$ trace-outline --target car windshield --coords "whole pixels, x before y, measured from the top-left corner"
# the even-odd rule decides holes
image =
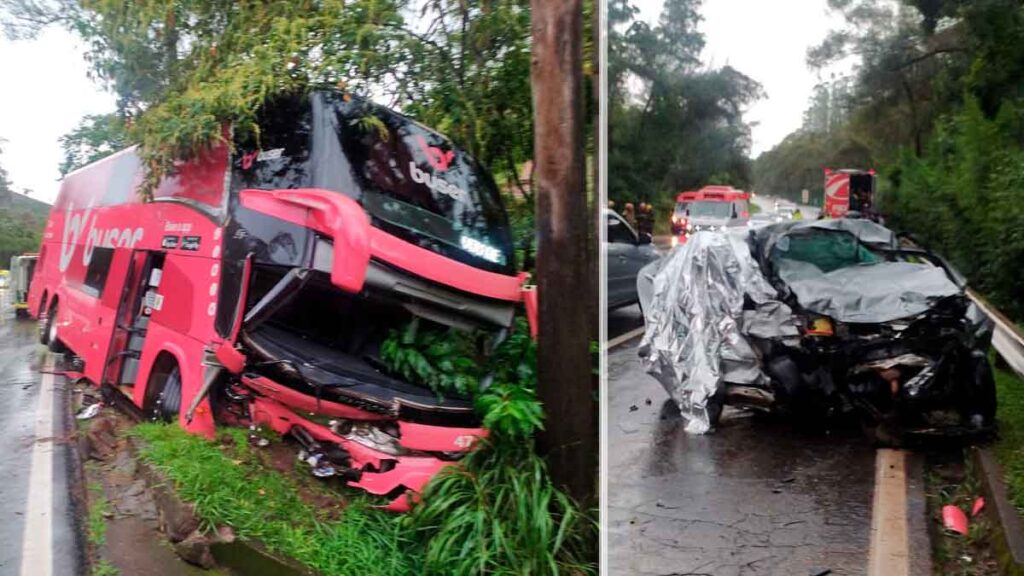
[[[729,218],[732,214],[732,202],[701,201],[690,203],[689,212],[691,217]]]
[[[272,189],[312,187],[336,191],[360,201],[375,226],[416,245],[479,268],[505,274],[515,273],[511,229],[495,182],[477,161],[442,135],[382,106],[335,91],[320,91],[308,97],[285,97],[265,105],[259,120],[260,135],[239,138],[234,163],[234,187]]]
[[[771,259],[780,271],[787,266],[787,261],[812,264],[825,274],[841,268],[881,262],[881,258],[865,247],[854,235],[844,231],[806,229],[796,233],[791,233],[781,237],[772,249]]]

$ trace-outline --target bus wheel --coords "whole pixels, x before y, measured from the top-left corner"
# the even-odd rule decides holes
[[[43,294],[40,302],[37,316],[38,320],[39,343],[43,345],[48,345],[49,342],[48,337],[49,331],[48,327],[49,317],[46,312],[45,306],[46,304],[47,295]]]
[[[50,351],[56,353],[60,353],[65,352],[66,348],[57,335],[57,323],[58,303],[56,297],[50,307],[47,317],[45,328],[45,343]]]
[[[176,363],[170,362],[155,370],[150,377],[150,381],[147,387],[147,393],[152,390],[155,399],[149,411],[152,420],[170,423],[177,421],[180,412],[182,383],[180,369]]]

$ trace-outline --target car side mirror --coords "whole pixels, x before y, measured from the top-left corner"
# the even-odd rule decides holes
[[[639,233],[638,241],[638,245],[647,245],[651,244],[653,240],[653,236],[649,233],[645,232]]]

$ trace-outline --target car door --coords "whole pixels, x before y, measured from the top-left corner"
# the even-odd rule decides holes
[[[627,304],[636,300],[636,277],[641,264],[637,247],[637,235],[623,219],[614,213],[606,213],[607,240],[606,247],[607,269],[607,299],[609,308]]]

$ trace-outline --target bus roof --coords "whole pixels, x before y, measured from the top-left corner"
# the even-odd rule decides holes
[[[710,201],[722,201],[749,200],[751,195],[747,192],[727,186],[717,185],[708,185],[696,191],[689,191],[681,192],[677,197],[677,202]]]

